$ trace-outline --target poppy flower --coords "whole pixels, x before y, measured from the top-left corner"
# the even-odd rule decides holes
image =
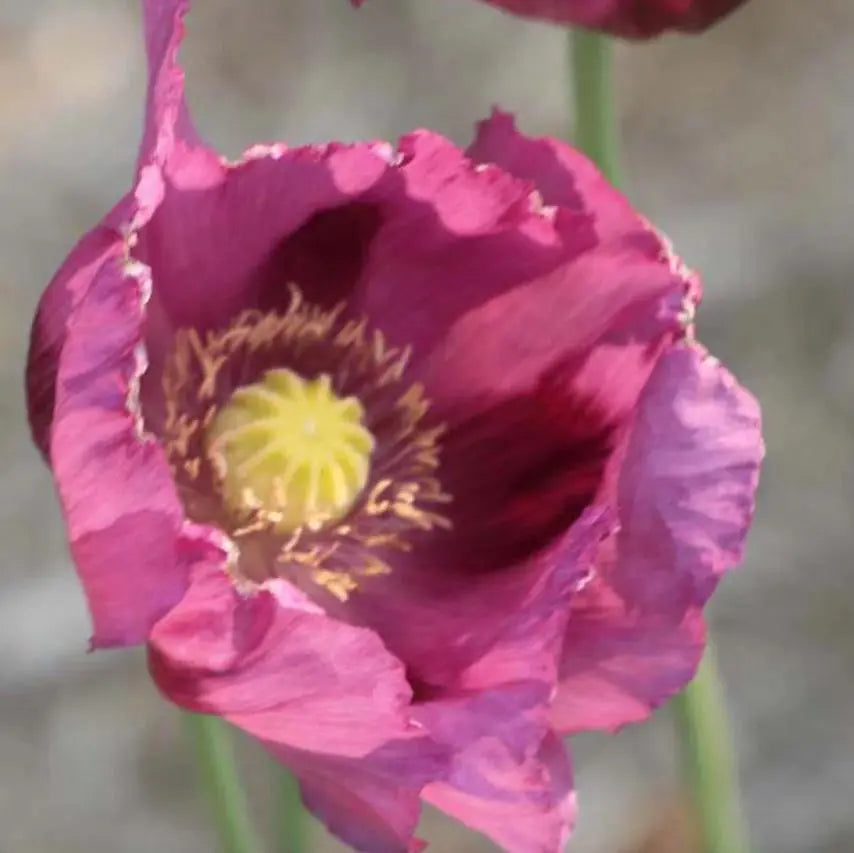
[[[739,6],[745,0],[483,0],[492,5],[521,16],[604,31],[624,38],[643,39],[653,37],[670,30],[697,32],[703,31]],[[361,6],[366,0],[352,0],[354,5]]]
[[[699,282],[584,157],[559,141],[522,137],[501,112],[482,123],[468,152],[429,130],[413,132],[399,144],[257,145],[231,163],[200,142],[188,115],[177,54],[189,0],[145,0],[149,82],[144,133],[133,187],[73,251],[47,287],[34,322],[26,377],[32,437],[52,467],[75,564],[91,611],[94,649],[147,644],[151,674],[164,695],[186,709],[220,716],[255,737],[297,774],[306,805],[353,848],[374,853],[422,849],[413,835],[423,798],[517,853],[560,850],[576,813],[571,768],[560,735],[640,720],[693,676],[703,647],[702,608],[723,573],[739,561],[753,506],[761,448],[757,404],[692,337]]]

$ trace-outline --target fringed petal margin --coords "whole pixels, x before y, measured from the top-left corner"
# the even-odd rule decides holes
[[[95,272],[69,324],[58,364],[55,413],[50,448],[51,461],[69,533],[71,551],[86,594],[94,625],[93,647],[143,643],[152,624],[180,598],[186,581],[186,565],[180,555],[179,543],[183,514],[163,450],[144,430],[138,402],[139,379],[145,368],[145,354],[141,342],[144,307],[151,286],[146,267],[128,260],[114,248]]]

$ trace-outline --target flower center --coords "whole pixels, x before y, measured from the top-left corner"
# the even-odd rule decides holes
[[[206,432],[208,452],[221,477],[223,498],[229,509],[263,515],[277,532],[288,533],[305,525],[314,531],[347,514],[369,479],[370,458],[375,446],[374,438],[363,422],[364,410],[357,397],[337,395],[327,373],[308,380],[289,369],[269,369],[257,382],[237,388],[212,421]]]
[[[366,318],[348,317],[344,302],[330,308],[305,302],[294,284],[289,305],[282,312],[243,311],[226,327],[201,332],[193,328],[178,329],[162,377],[165,410],[161,437],[188,520],[217,527],[227,535],[231,546],[229,571],[238,584],[254,585],[279,576],[301,584],[307,579],[342,601],[366,578],[391,573],[396,554],[415,548],[414,537],[452,527],[444,508],[451,499],[438,479],[443,425],[436,422],[423,386],[407,378],[408,349],[390,345],[381,330],[369,328]]]

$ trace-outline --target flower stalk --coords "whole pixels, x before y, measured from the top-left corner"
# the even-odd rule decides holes
[[[572,86],[574,106],[574,134],[576,145],[597,163],[600,170],[613,185],[619,183],[618,140],[614,91],[612,80],[612,40],[604,34],[582,29],[569,30]]]
[[[200,778],[207,791],[216,825],[217,835],[222,853],[258,853],[261,849],[252,824],[247,800],[241,784],[231,740],[231,734],[226,724],[216,717],[188,712],[185,717],[190,735],[194,742]]]
[[[683,757],[684,775],[692,793],[703,844],[703,853],[749,853],[749,842],[740,807],[736,769],[734,763],[724,693],[718,670],[714,648],[710,640],[696,677],[673,702]]]
[[[279,849],[282,853],[302,853],[305,847],[306,814],[301,800],[299,784],[295,776],[288,770],[280,768],[280,795],[278,812],[279,816],[278,823]]]
[[[682,750],[685,781],[690,790],[700,829],[703,853],[749,853],[748,836],[741,813],[729,723],[724,694],[713,647],[709,640],[697,677],[673,700],[677,731]],[[610,37],[582,29],[570,30],[570,39],[575,138],[576,145],[594,160],[604,175],[614,184],[619,184],[619,144],[612,72],[612,45]]]

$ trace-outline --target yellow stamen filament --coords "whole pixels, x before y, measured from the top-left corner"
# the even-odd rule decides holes
[[[304,526],[315,530],[346,515],[367,482],[375,440],[363,423],[363,407],[355,397],[338,397],[327,374],[308,380],[287,369],[272,369],[257,382],[237,389],[215,417],[206,432],[208,454],[221,477],[223,500],[233,511],[259,510],[276,531],[286,533]]]

